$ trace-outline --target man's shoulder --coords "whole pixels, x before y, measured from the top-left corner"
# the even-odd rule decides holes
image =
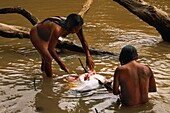
[[[147,69],[151,70],[150,69],[149,65],[144,64],[140,63],[139,64],[141,65],[138,65],[142,68]]]
[[[147,74],[145,75],[149,75],[149,76],[153,74],[153,73],[150,67],[148,66],[150,65],[142,64],[141,65],[141,69]]]
[[[128,67],[125,65],[121,65],[123,66],[118,66],[116,69],[117,73],[119,71],[120,72],[126,69]]]

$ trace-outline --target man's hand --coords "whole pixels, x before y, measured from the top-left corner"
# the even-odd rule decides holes
[[[88,56],[86,59],[86,63],[90,70],[94,70],[94,65],[95,65],[93,61],[91,56]]]
[[[90,76],[94,75],[95,73],[96,75],[96,71],[94,70],[89,70],[88,73],[85,73],[84,81],[89,80],[90,80]]]
[[[61,69],[68,73],[70,73],[70,72],[67,66],[63,63],[59,64]]]

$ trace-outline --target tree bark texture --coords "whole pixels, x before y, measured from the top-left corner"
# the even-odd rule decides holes
[[[159,9],[154,6],[151,6],[151,5],[147,3],[142,0],[112,0],[118,3],[127,9],[132,13],[139,17],[141,19],[145,22],[152,26],[156,28],[156,29],[161,35],[163,40],[169,42],[170,42],[170,19],[167,13]]]

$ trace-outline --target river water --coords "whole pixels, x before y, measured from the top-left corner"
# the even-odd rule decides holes
[[[54,75],[52,79],[46,78],[40,70],[40,66],[41,60],[39,55],[28,39],[12,39],[1,37],[0,46],[0,113],[95,113],[96,108],[98,112],[105,113],[111,113],[115,112],[122,113],[144,113],[150,112],[159,113],[166,113],[170,112],[170,49],[170,44],[162,41],[161,37],[154,28],[145,23],[137,17],[115,2],[111,0],[94,0],[91,8],[84,18],[85,24],[83,27],[85,36],[90,47],[112,52],[118,54],[123,46],[131,44],[137,48],[139,55],[139,62],[149,65],[153,71],[155,76],[157,88],[157,93],[149,93],[149,102],[146,104],[139,107],[130,108],[117,106],[116,103],[116,97],[109,93],[102,87],[92,91],[81,93],[76,93],[69,90],[75,84],[68,83],[65,78],[66,73],[59,69],[59,66],[53,61],[53,69]],[[26,9],[41,20],[47,17],[59,15],[62,16],[66,16],[70,13],[78,13],[83,5],[84,0],[71,0],[67,1],[61,0],[26,0],[0,0],[0,7],[7,7],[20,6]],[[108,78],[112,78],[116,67],[120,65],[117,57],[101,56],[93,56],[96,72]],[[64,52],[60,53],[60,57],[67,65],[72,73],[83,73],[83,70],[78,60],[80,57],[85,65],[85,58],[84,54],[64,50]],[[0,15],[0,22],[3,23],[18,25],[28,27],[32,27],[32,25],[25,19],[21,16],[16,14],[6,14],[4,15]],[[165,11],[170,14],[170,0],[146,0],[151,4]],[[69,39],[79,43],[79,41],[76,35],[69,35]]]

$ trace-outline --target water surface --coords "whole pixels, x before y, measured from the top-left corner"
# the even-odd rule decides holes
[[[111,113],[115,112],[122,113],[126,113],[127,111],[137,113],[135,112],[144,113],[142,112],[167,113],[169,112],[170,94],[170,44],[162,41],[160,36],[155,29],[139,19],[139,18],[132,14],[123,7],[111,0],[95,0],[93,3],[91,8],[84,18],[85,22],[84,31],[89,46],[95,48],[112,52],[118,54],[123,46],[130,44],[136,47],[139,53],[139,62],[149,65],[153,71],[155,76],[157,88],[158,92],[149,94],[149,102],[142,106],[134,108],[119,107],[116,103],[117,98],[111,94],[109,94],[104,87],[89,92],[81,93],[70,92],[70,87],[73,87],[72,84],[68,83],[65,78],[66,73],[61,70],[57,64],[53,61],[53,67],[54,77],[51,79],[44,77],[44,75],[40,70],[41,59],[39,55],[28,39],[12,39],[1,37],[0,46],[0,112],[3,113],[78,113],[95,113],[95,108],[102,113]],[[59,15],[62,16],[66,16],[70,13],[78,13],[83,5],[84,0],[74,0],[70,1],[56,0],[45,0],[47,1],[35,0],[24,1],[18,0],[0,0],[0,7],[7,7],[20,6],[26,9],[41,20],[47,17]],[[119,59],[105,56],[102,57],[98,56],[92,56],[96,65],[95,68],[98,73],[109,78],[113,77],[115,69],[119,64],[118,60]],[[85,65],[85,56],[82,54],[65,50],[64,52],[59,54],[61,59],[66,63],[72,73],[83,73],[83,71],[77,58],[81,58]],[[19,25],[27,27],[33,27],[28,21],[18,14],[7,14],[5,15],[0,15],[0,22],[10,24]],[[160,8],[170,14],[170,4],[169,0],[148,0],[147,2]],[[69,38],[75,42],[80,43],[76,35],[69,35]],[[36,79],[34,84],[34,78]]]

